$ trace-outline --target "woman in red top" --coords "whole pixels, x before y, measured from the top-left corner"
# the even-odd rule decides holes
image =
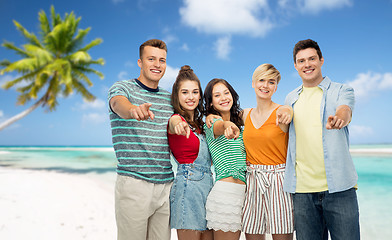
[[[208,194],[212,188],[213,182],[211,167],[211,158],[205,138],[203,134],[203,127],[202,115],[203,111],[202,92],[200,81],[190,67],[186,65],[181,68],[173,87],[171,99],[175,114],[169,119],[168,128],[168,140],[171,151],[178,164],[176,176],[170,194],[170,220],[171,228],[177,229],[178,240],[188,240],[213,239],[212,232],[207,230],[206,221],[206,212],[205,205]]]

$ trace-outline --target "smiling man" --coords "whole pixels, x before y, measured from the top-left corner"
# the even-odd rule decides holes
[[[147,41],[140,46],[138,64],[141,70],[138,78],[116,82],[109,90],[108,96],[113,145],[118,162],[117,167],[117,178],[115,192],[115,204],[118,239],[122,240],[137,239],[135,240],[158,239],[170,240],[170,235],[169,219],[170,213],[169,195],[174,175],[171,166],[167,136],[167,121],[173,113],[173,109],[170,103],[170,93],[158,87],[159,82],[165,73],[167,49],[166,45],[162,40],[152,39]]]
[[[300,41],[295,45],[293,53],[294,61],[294,66],[302,80],[303,84],[287,95],[285,104],[292,106],[294,113],[293,121],[289,128],[289,139],[284,186],[286,192],[294,193],[293,197],[294,205],[294,218],[297,240],[327,240],[329,231],[332,239],[356,240],[360,239],[359,216],[356,188],[358,177],[349,150],[349,136],[347,125],[351,121],[352,111],[355,102],[353,89],[347,85],[333,82],[327,77],[322,77],[321,68],[325,61],[317,42],[309,39]]]

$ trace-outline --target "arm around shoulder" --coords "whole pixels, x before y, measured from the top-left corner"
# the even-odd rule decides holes
[[[276,112],[276,125],[278,125],[281,129],[283,132],[287,132],[288,130],[289,125],[291,122],[293,118],[293,110],[291,106],[285,105],[283,105],[279,107]]]

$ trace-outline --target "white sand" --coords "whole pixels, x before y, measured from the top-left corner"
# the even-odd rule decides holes
[[[98,175],[86,174],[69,174],[45,171],[26,170],[0,167],[0,240],[10,240],[28,239],[33,240],[80,240],[84,239],[105,240],[116,240],[116,228],[114,212],[114,181],[111,183],[107,181],[107,177],[99,181]],[[173,229],[171,239],[176,240],[177,236]]]
[[[45,171],[17,169],[6,167],[0,167],[0,239],[10,239],[17,240],[21,239],[38,240],[77,240],[82,239],[109,240],[116,239],[116,229],[114,211],[114,177],[112,182],[93,174],[70,174]],[[172,240],[176,240],[177,236],[175,230],[172,230]],[[241,239],[246,239],[242,234]],[[271,239],[269,235],[266,239]]]
[[[110,184],[98,181],[85,175],[79,175],[58,173],[45,171],[38,171],[3,168],[0,167],[0,239],[38,239],[42,240],[51,239],[65,240],[74,239],[115,239],[116,235],[116,231],[114,213],[114,201],[113,188]]]

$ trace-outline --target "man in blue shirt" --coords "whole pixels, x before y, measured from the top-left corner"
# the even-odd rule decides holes
[[[295,67],[302,80],[303,84],[286,96],[285,104],[291,106],[294,111],[294,117],[289,129],[289,142],[284,187],[285,191],[293,193],[295,227],[297,240],[309,240],[328,239],[328,231],[333,239],[360,239],[358,202],[356,194],[357,174],[349,150],[349,135],[347,126],[351,119],[353,107],[355,102],[353,89],[347,85],[333,82],[327,77],[322,76],[321,70],[324,60],[317,42],[310,39],[300,41],[295,45],[293,53]]]

